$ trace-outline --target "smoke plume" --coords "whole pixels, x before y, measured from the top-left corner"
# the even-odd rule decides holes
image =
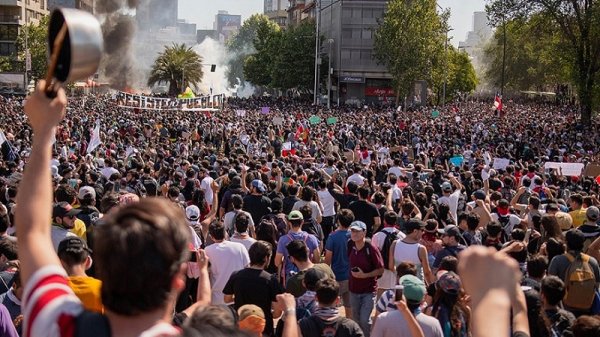
[[[130,88],[135,76],[134,67],[134,60],[132,52],[132,43],[135,36],[136,28],[135,19],[131,14],[131,10],[135,9],[139,2],[138,0],[100,0],[96,2],[96,12],[101,16],[102,28],[105,50],[106,55],[101,66],[101,71],[106,79],[113,88],[121,90]]]

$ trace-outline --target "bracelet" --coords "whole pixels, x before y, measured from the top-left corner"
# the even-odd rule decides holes
[[[284,310],[283,316],[286,317],[292,313],[295,315],[296,311],[296,309],[294,308],[289,308]]]

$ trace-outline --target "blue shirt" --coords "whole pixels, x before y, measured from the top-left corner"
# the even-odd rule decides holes
[[[350,238],[350,230],[337,230],[330,234],[327,240],[325,249],[332,252],[332,258],[331,267],[335,275],[337,281],[344,281],[349,279],[349,271],[350,267],[347,249],[347,243]]]
[[[284,257],[284,270],[286,274],[292,271],[298,271],[297,267],[289,261],[287,248],[286,247],[291,241],[295,240],[299,240],[304,241],[309,251],[309,260],[312,256],[312,252],[319,247],[319,243],[316,237],[313,235],[303,231],[299,232],[289,232],[288,234],[281,236],[278,242],[276,252],[282,254]]]

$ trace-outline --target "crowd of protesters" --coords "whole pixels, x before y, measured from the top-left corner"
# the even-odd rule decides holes
[[[545,162],[580,163],[586,166],[599,162],[600,128],[595,118],[589,126],[580,124],[576,109],[567,106],[505,104],[504,111],[493,111],[488,102],[409,110],[376,107],[323,109],[296,100],[268,98],[230,99],[221,111],[142,110],[120,107],[107,96],[67,99],[61,89],[52,101],[39,90],[26,99],[0,98],[2,158],[0,165],[0,326],[1,336],[285,336],[386,336],[442,337],[493,336],[600,336],[600,221],[599,178],[585,174],[567,177],[560,169],[545,169]],[[491,158],[508,158],[510,165],[493,170]]]

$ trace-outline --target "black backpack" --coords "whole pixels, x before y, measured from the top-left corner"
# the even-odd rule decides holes
[[[384,264],[384,268],[388,269],[389,263],[389,252],[393,243],[397,238],[398,240],[397,233],[398,232],[391,232],[391,233],[384,230],[381,232],[385,233],[385,237],[383,245],[381,250],[380,250]]]
[[[359,334],[360,328],[352,327],[355,323],[349,319],[344,317],[339,317],[332,321],[325,321],[315,316],[311,316],[301,320],[298,323],[303,336],[318,337],[354,337],[363,336],[363,333]],[[345,324],[343,323],[350,323],[351,324]]]
[[[262,217],[259,223],[259,227],[263,222],[263,221],[271,223],[272,225],[276,227],[277,231],[277,239],[278,241],[281,236],[283,236],[287,234],[287,224],[284,219],[276,214],[267,214]]]

